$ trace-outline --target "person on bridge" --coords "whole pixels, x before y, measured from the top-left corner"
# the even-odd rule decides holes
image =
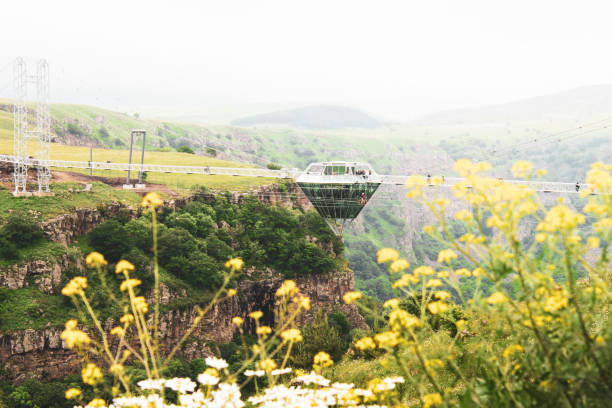
[[[577,181],[575,186],[576,192],[579,192],[580,188],[580,183],[581,182]]]
[[[365,206],[367,203],[367,201],[365,193],[362,192],[360,195],[360,196],[359,200],[360,204]]]

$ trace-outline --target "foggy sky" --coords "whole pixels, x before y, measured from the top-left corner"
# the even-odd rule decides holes
[[[2,69],[19,55],[32,60],[43,57],[50,61],[52,98],[56,102],[81,103],[138,111],[152,109],[185,110],[222,105],[266,103],[270,104],[335,103],[357,107],[382,117],[404,120],[437,110],[499,103],[591,84],[612,83],[612,54],[609,49],[612,29],[609,19],[612,8],[607,1],[519,0],[420,0],[416,1],[294,0],[107,1],[40,1],[22,0],[3,3],[0,50],[0,97],[10,97],[11,69]]]

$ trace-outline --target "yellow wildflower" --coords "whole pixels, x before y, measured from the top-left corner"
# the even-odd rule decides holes
[[[400,255],[397,251],[391,248],[381,248],[377,253],[377,262],[380,263],[384,263],[390,261],[395,261],[399,259]]]
[[[211,367],[209,367],[201,374],[205,374],[213,377],[217,377],[219,376],[219,372],[215,368]]]
[[[101,408],[106,407],[106,403],[103,399],[97,398],[95,398],[88,403],[85,408]]]
[[[119,326],[117,326],[112,329],[111,328],[110,334],[118,337],[122,337],[123,336],[125,332],[123,328]]]
[[[225,263],[225,267],[229,269],[240,270],[241,270],[244,264],[243,260],[239,258],[232,258]]]
[[[79,347],[88,345],[91,341],[90,337],[84,332],[80,330],[76,330],[77,321],[73,319],[67,321],[65,325],[65,329],[60,335],[60,339],[64,341],[66,346],[70,349],[75,347]]]
[[[451,297],[451,295],[449,292],[445,291],[439,291],[434,294],[434,297],[442,301],[447,299]]]
[[[467,269],[465,268],[461,268],[456,271],[455,272],[456,275],[464,277],[469,277],[471,276],[471,272]]]
[[[471,212],[467,210],[459,210],[459,211],[455,213],[454,218],[457,220],[471,221],[473,217]]]
[[[72,399],[76,398],[82,394],[81,390],[76,388],[69,388],[65,393],[65,398],[68,399]]]
[[[455,324],[458,330],[461,330],[467,323],[464,319],[460,319],[455,322]]]
[[[527,177],[532,170],[534,166],[530,163],[526,161],[518,161],[513,164],[512,169],[513,170],[511,170],[514,176],[518,178],[523,178]]]
[[[452,250],[448,249],[446,249],[439,252],[437,262],[440,263],[446,262],[450,263],[451,259],[457,258],[457,254]]]
[[[430,360],[426,360],[425,363],[425,367],[429,369],[430,368],[441,368],[444,366],[444,362],[442,360],[438,359],[432,359]]]
[[[467,177],[477,172],[477,168],[471,160],[467,159],[462,159],[458,160],[454,163],[453,168],[456,172],[460,173],[462,177]]]
[[[291,296],[295,295],[298,291],[298,289],[296,283],[292,280],[285,280],[283,283],[276,292],[276,296],[278,297]]]
[[[593,229],[598,232],[602,234],[604,234],[608,232],[608,231],[612,229],[612,218],[604,218],[600,220],[593,224]]]
[[[443,284],[441,280],[436,278],[435,278],[427,281],[425,285],[426,288],[437,287],[442,286]]]
[[[448,305],[445,303],[441,301],[435,301],[433,302],[432,302],[427,305],[427,309],[434,315],[440,313],[446,312],[448,309]]]
[[[280,335],[282,339],[286,341],[300,342],[304,339],[303,338],[299,329],[293,328],[292,329],[288,329],[284,331]]]
[[[237,316],[232,318],[232,323],[237,326],[239,327],[243,324],[244,320],[240,317]]]
[[[259,335],[267,336],[268,335],[272,332],[272,329],[270,327],[266,326],[261,326],[256,329],[256,333]]]
[[[391,271],[396,272],[396,273],[405,269],[409,267],[410,265],[407,260],[406,260],[402,258],[392,262],[390,266]]]
[[[360,350],[363,351],[369,349],[375,349],[376,345],[374,341],[371,337],[365,337],[360,339],[355,342],[355,347]]]
[[[508,299],[506,295],[501,292],[497,291],[499,292],[495,292],[488,297],[486,299],[487,303],[492,304],[490,305],[500,304],[506,302]]]
[[[409,328],[416,327],[422,327],[423,323],[416,317],[405,311],[401,309],[394,309],[389,316],[389,323],[394,330],[399,331],[401,327]]]
[[[390,331],[386,331],[375,335],[374,339],[377,343],[379,347],[391,348],[397,346],[399,340],[397,336],[394,332]]]
[[[137,296],[139,297],[135,297],[133,302],[135,307],[137,311],[144,314],[148,312],[148,305],[144,296]]]
[[[127,326],[128,325],[135,320],[133,315],[128,313],[129,314],[125,314],[120,318],[120,322]]]
[[[503,353],[503,358],[507,358],[512,355],[519,352],[523,352],[525,350],[524,349],[521,345],[517,344],[507,346]]]
[[[102,379],[103,375],[100,369],[93,363],[88,363],[82,370],[82,381],[87,384],[94,385]]]
[[[486,275],[486,271],[482,268],[480,267],[478,267],[474,269],[472,273],[473,276],[476,277],[484,275]]]
[[[348,292],[343,295],[343,299],[346,304],[351,304],[362,297],[362,295],[360,292],[352,291],[350,292]]]
[[[139,279],[126,279],[121,283],[120,287],[120,291],[126,291],[131,288],[132,289],[137,286],[141,284],[143,282]]]
[[[328,367],[332,365],[333,365],[333,361],[328,353],[321,351],[315,355],[313,359],[314,363],[315,366],[322,367]]]
[[[298,306],[306,310],[310,310],[310,298],[306,296],[302,295],[300,295],[292,298],[292,302],[298,304]]]
[[[259,320],[263,315],[263,312],[259,311],[254,311],[250,313],[249,312],[249,317],[250,317],[255,320]]]
[[[547,312],[552,313],[564,308],[568,307],[568,300],[566,296],[562,293],[556,293],[556,294],[547,298],[544,305],[543,309]]]
[[[141,203],[141,206],[147,208],[149,207],[154,208],[158,207],[163,206],[164,203],[159,194],[155,192],[151,192],[147,194],[146,194]]]
[[[133,271],[135,268],[133,264],[126,260],[120,260],[117,264],[115,270],[116,273],[119,274],[131,271]]]
[[[95,267],[100,266],[107,265],[107,261],[105,259],[103,255],[97,252],[92,252],[86,256],[86,264],[90,267]]]
[[[599,335],[595,337],[595,343],[600,344],[606,343],[605,342],[604,338],[600,335]]]
[[[393,288],[403,287],[408,286],[411,284],[417,284],[419,281],[419,279],[411,274],[403,274],[397,281],[392,284]]]
[[[536,230],[552,233],[558,230],[570,230],[576,228],[577,225],[585,222],[585,218],[584,215],[575,212],[563,204],[558,204],[550,209],[546,214],[544,221],[537,225]]]
[[[425,178],[421,176],[415,175],[411,175],[413,176],[408,177],[405,183],[405,186],[409,189],[416,187],[418,188],[419,187],[426,184]]]
[[[598,248],[600,245],[600,239],[597,237],[588,237],[587,240],[587,245],[591,248]]]
[[[423,401],[423,408],[428,408],[433,407],[439,405],[441,405],[443,401],[442,396],[438,393],[434,393],[430,394],[427,394],[422,397]]]
[[[427,276],[432,275],[435,273],[434,269],[428,266],[421,266],[416,268],[415,268],[413,272],[415,277],[417,278],[421,276]]]
[[[393,299],[390,299],[385,302],[384,301],[383,307],[388,307],[394,309],[398,307],[400,303],[400,300],[396,298],[391,298]]]
[[[448,278],[449,276],[449,271],[447,270],[442,270],[437,273],[437,277],[442,278]]]
[[[261,370],[263,370],[268,373],[275,369],[277,365],[274,360],[268,358],[259,362],[258,365]]]
[[[80,295],[78,296],[84,295],[83,289],[86,289],[88,287],[87,278],[78,276],[71,279],[67,285],[62,289],[61,293],[66,296]]]
[[[430,179],[430,184],[433,185],[440,185],[444,183],[444,181],[442,177],[438,176],[435,176]]]
[[[229,290],[228,288],[226,295],[227,297],[231,297],[235,296],[237,292],[236,289],[230,288]]]
[[[112,374],[119,375],[124,371],[124,366],[120,364],[112,364],[109,368],[109,370]]]

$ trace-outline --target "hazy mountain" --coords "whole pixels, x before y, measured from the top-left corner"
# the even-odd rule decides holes
[[[495,122],[526,121],[549,119],[564,117],[578,118],[612,113],[612,85],[593,85],[573,89],[558,93],[523,99],[508,103],[482,107],[444,111],[423,116],[410,123],[416,125],[445,125]]]
[[[233,120],[230,124],[238,126],[247,126],[267,124],[270,125],[282,125],[296,128],[321,130],[326,129],[361,128],[375,128],[383,125],[377,119],[356,109],[341,106],[325,105],[314,105],[305,107],[250,116]]]

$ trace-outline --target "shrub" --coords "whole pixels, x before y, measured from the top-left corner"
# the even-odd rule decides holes
[[[191,154],[195,154],[194,150],[190,147],[186,145],[182,145],[177,148],[177,152],[179,152]]]
[[[207,147],[206,149],[206,153],[211,156],[216,157],[217,153],[217,150],[215,148]]]
[[[18,259],[18,253],[17,246],[3,236],[0,236],[0,258],[11,261]]]
[[[100,127],[97,132],[100,138],[101,137],[103,139],[108,139],[110,138],[110,134],[106,128],[104,127]]]
[[[4,237],[9,242],[18,247],[27,247],[32,245],[43,239],[43,233],[42,229],[38,223],[21,214],[14,214],[9,217],[7,222],[0,230],[0,236]]]
[[[83,136],[86,134],[85,133],[78,124],[71,122],[69,122],[66,127],[66,130],[70,133],[76,136]]]
[[[279,170],[283,167],[279,165],[274,163],[269,163],[265,166],[269,169],[272,170]]]

